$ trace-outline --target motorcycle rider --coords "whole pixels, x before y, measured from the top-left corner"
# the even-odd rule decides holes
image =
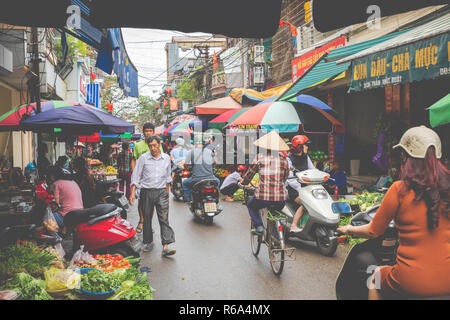
[[[183,168],[187,153],[187,151],[184,147],[184,139],[180,137],[176,139],[176,147],[171,150],[170,155],[173,164],[172,173],[172,180],[174,179],[175,171],[178,168]]]
[[[292,146],[292,151],[287,158],[289,164],[290,172],[290,178],[295,176],[293,171],[302,171],[315,168],[311,160],[307,154],[310,142],[309,138],[304,135],[298,135],[293,138],[291,142]],[[300,205],[295,214],[291,225],[290,232],[296,233],[302,231],[302,228],[298,228],[297,224],[302,217],[304,212],[304,208],[299,197],[299,192],[301,188],[301,184],[295,179],[288,179],[287,183],[288,187],[288,193],[289,199],[293,199],[296,203]]]
[[[449,275],[450,265],[449,253],[450,249],[450,240],[449,235],[450,225],[449,212],[450,172],[441,162],[442,150],[440,138],[434,131],[424,126],[410,128],[404,133],[399,142],[394,148],[400,148],[403,155],[403,168],[400,181],[394,182],[387,192],[375,216],[369,224],[362,226],[347,225],[337,228],[340,232],[362,238],[375,238],[383,234],[390,222],[394,220],[398,233],[399,243],[396,262],[393,266],[381,266],[372,276],[371,282],[372,286],[369,290],[368,299],[396,299],[410,296],[421,297],[441,296],[450,294],[450,279]],[[379,287],[375,288],[375,283],[380,283]]]
[[[191,200],[192,188],[194,184],[202,180],[216,180],[219,187],[220,183],[220,180],[214,176],[213,170],[213,166],[215,163],[214,154],[210,148],[203,148],[203,139],[201,135],[195,135],[194,138],[194,148],[188,152],[186,158],[185,167],[187,170],[191,164],[192,166],[192,176],[184,180],[183,180],[182,184],[184,193],[185,201],[190,202]]]

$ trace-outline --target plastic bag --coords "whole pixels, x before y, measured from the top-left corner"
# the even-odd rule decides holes
[[[81,275],[73,270],[69,269],[59,269],[52,267],[44,273],[45,281],[46,285],[46,289],[50,291],[54,291],[77,288],[79,284],[81,279]]]
[[[46,229],[51,232],[57,232],[59,229],[59,227],[55,218],[52,211],[51,211],[50,207],[46,206],[46,211],[43,218],[43,224]]]
[[[84,245],[81,245],[79,250],[75,252],[70,263],[69,267],[70,269],[74,269],[79,268],[75,265],[78,263],[79,264],[87,263],[96,264],[97,260],[92,257],[89,253],[88,251],[84,252]]]

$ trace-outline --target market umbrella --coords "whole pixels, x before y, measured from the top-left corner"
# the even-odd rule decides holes
[[[250,108],[240,108],[238,109],[234,109],[221,114],[210,121],[209,122],[209,128],[213,129],[217,129],[221,130],[223,128],[229,123],[230,123],[235,119],[241,114]]]
[[[114,116],[100,109],[87,105],[75,105],[56,108],[53,110],[45,111],[20,121],[20,128],[24,130],[29,130],[35,132],[53,132],[55,128],[62,129],[64,133],[93,133],[102,130],[103,132],[120,133],[128,132],[132,133],[135,126],[120,118]]]
[[[156,135],[160,136],[163,132],[165,130],[165,126],[163,125],[156,127],[155,130],[155,135]]]
[[[434,128],[438,126],[443,125],[450,123],[450,93],[443,98],[438,101],[428,108],[429,112],[430,122],[431,127]]]
[[[192,129],[193,131],[196,126],[200,128],[201,128],[202,132],[205,128],[206,130],[209,126],[208,120],[202,119],[198,118],[200,117],[196,117],[191,120],[190,119],[189,125],[188,123],[190,129]]]
[[[131,133],[115,134],[106,134],[100,133],[100,140],[103,142],[116,142],[122,140],[131,140],[132,136],[132,134]]]
[[[20,121],[23,118],[27,118],[36,114],[36,103],[30,103],[21,105],[7,112],[0,117],[0,131],[9,131],[13,130],[18,131],[22,130],[20,127]],[[41,101],[41,112],[44,112],[52,110],[63,107],[78,105],[78,103],[63,101],[56,100],[52,101]]]
[[[281,132],[294,132],[298,131],[301,122],[297,113],[292,103],[283,101],[276,102],[271,102],[258,105],[248,109],[240,115],[228,125],[229,127],[250,126],[255,126],[259,127],[264,131],[268,131],[275,130]]]
[[[163,135],[164,136],[168,135],[169,131],[173,129],[179,125],[181,123],[179,122],[177,123],[175,123],[171,125],[166,129],[164,130]]]
[[[190,135],[193,131],[189,126],[189,122],[190,124],[191,120],[185,120],[177,125],[177,126],[168,131],[168,134],[175,134]]]

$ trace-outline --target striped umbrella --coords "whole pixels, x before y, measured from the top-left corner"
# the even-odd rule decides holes
[[[7,112],[0,117],[0,131],[21,131],[19,124],[20,120],[24,117],[28,117],[36,114],[36,103],[32,103],[30,104],[24,104],[17,107]],[[41,111],[43,112],[62,107],[78,105],[79,103],[63,101],[53,100],[55,101],[45,101],[41,102]]]
[[[213,119],[209,122],[209,128],[214,129],[219,129],[219,130],[223,129],[226,125],[230,123],[240,115],[246,111],[251,108],[242,108],[240,109],[234,109],[221,114]]]
[[[239,127],[241,126],[246,127],[251,126],[258,127],[265,131],[270,131],[275,130],[281,132],[297,132],[301,123],[297,112],[291,102],[279,101],[277,102],[271,102],[258,105],[247,110],[241,114],[228,125],[230,127]]]
[[[194,131],[189,127],[189,123],[193,120],[185,120],[177,125],[177,126],[168,131],[168,134],[176,134],[189,135]]]

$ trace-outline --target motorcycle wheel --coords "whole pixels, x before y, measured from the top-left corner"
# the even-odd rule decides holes
[[[125,243],[121,243],[121,244],[114,248],[110,250],[112,252],[110,253],[115,253],[119,254],[124,257],[132,256],[136,258],[140,257],[140,256],[139,252],[137,252],[132,248]]]
[[[326,228],[322,226],[318,226],[315,230],[316,238],[316,243],[318,247],[321,254],[325,256],[333,256],[335,253],[337,249],[338,243],[338,241],[336,237],[332,240],[330,241],[328,237],[331,236],[331,231]],[[326,237],[324,237],[324,232],[326,235]]]

